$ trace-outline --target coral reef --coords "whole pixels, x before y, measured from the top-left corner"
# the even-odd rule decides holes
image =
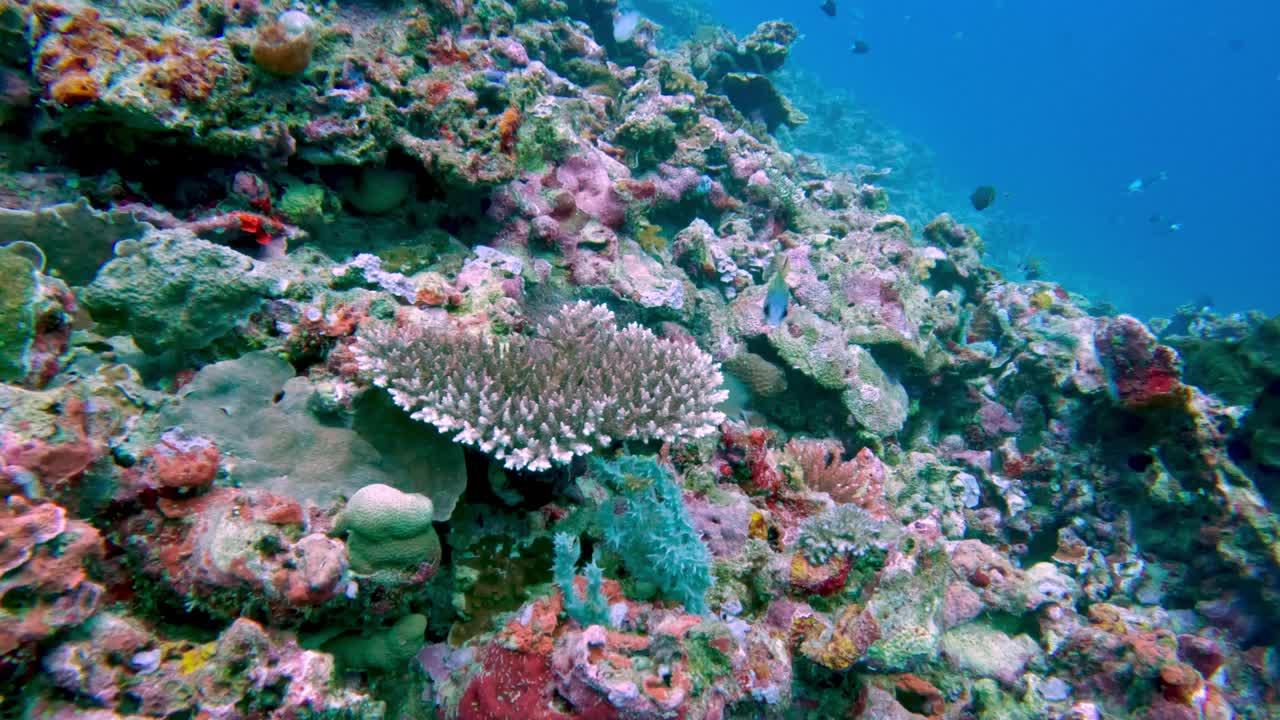
[[[740,37],[718,28],[696,2],[342,2],[295,5],[264,0],[44,0],[0,3],[0,612],[0,716],[30,718],[387,718],[1171,718],[1278,717],[1280,589],[1280,319],[1191,308],[1144,324],[1043,279],[1012,280],[991,269],[982,236],[944,208],[926,153],[786,66],[798,29],[773,20]]]
[[[289,634],[272,632],[247,619],[236,619],[221,635],[204,644],[169,636],[129,618],[102,612],[85,624],[83,639],[67,641],[49,652],[43,663],[50,683],[75,699],[40,700],[29,709],[32,716],[53,718],[98,717],[94,712],[107,712],[101,717],[164,717],[184,711],[233,718],[268,717],[285,718],[303,713],[336,717],[377,717],[380,703],[359,693],[330,686],[335,660],[325,653],[302,649]]]

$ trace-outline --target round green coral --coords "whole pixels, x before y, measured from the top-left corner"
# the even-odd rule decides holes
[[[432,525],[434,508],[432,501],[424,495],[404,493],[385,484],[372,484],[362,488],[352,496],[337,525],[337,530],[348,532],[347,545],[351,569],[358,574],[371,574],[383,570],[395,571],[415,568],[425,563],[433,565],[439,561],[441,552],[440,542]]]

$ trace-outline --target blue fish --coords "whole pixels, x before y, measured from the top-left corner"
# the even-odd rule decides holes
[[[764,313],[767,324],[771,327],[777,327],[787,314],[790,300],[790,292],[786,282],[786,276],[789,269],[789,257],[784,255],[780,266],[771,279],[767,287],[764,303]]]

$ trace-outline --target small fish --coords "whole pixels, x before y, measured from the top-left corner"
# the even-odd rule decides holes
[[[1133,180],[1127,187],[1130,193],[1142,192],[1147,188],[1159,182],[1168,180],[1168,175],[1166,171],[1162,171],[1153,176],[1140,177]]]
[[[613,25],[614,41],[624,43],[630,40],[635,34],[643,17],[640,13],[633,11],[615,14]]]
[[[978,211],[982,211],[992,205],[996,198],[996,190],[993,186],[986,185],[977,187],[970,196],[970,201],[973,207]]]
[[[856,55],[867,55],[870,51],[870,46],[865,40],[856,40],[850,47],[851,52]]]
[[[1044,270],[1042,259],[1035,257],[1029,257],[1019,264],[1018,268],[1023,272],[1027,280],[1039,280],[1043,275]]]
[[[1176,223],[1171,223],[1168,227],[1168,232],[1180,232],[1183,228],[1183,224],[1175,222]]]
[[[789,269],[789,256],[784,256],[781,264],[768,284],[763,308],[766,322],[770,327],[777,327],[786,316],[788,311],[790,296],[790,292],[785,280]]]
[[[835,0],[825,0],[820,7],[821,11],[830,17],[836,16],[837,10],[837,6]]]

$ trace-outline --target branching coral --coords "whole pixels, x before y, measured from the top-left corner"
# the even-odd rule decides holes
[[[612,312],[603,306],[579,302],[566,306],[529,337],[494,338],[435,328],[374,326],[363,332],[354,350],[362,371],[377,385],[388,389],[397,405],[444,432],[455,432],[454,440],[493,454],[510,469],[544,470],[622,439],[674,441],[709,436],[724,418],[714,407],[727,397],[718,366],[709,355],[691,344],[665,341],[635,323],[619,330]]]

